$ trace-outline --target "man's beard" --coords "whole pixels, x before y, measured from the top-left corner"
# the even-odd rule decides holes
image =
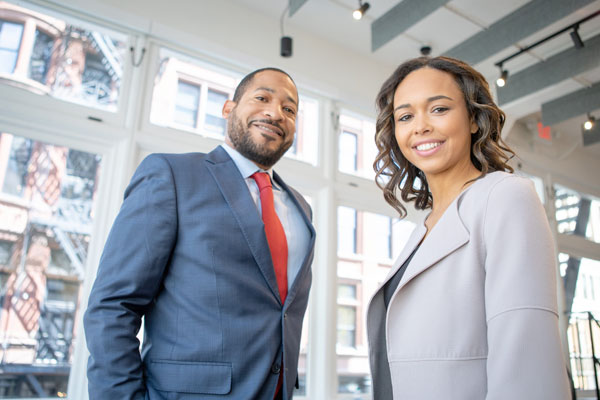
[[[276,150],[271,150],[258,144],[253,141],[251,134],[249,130],[251,123],[245,128],[242,122],[237,116],[234,109],[231,114],[227,124],[227,133],[234,147],[237,151],[248,159],[264,167],[269,168],[273,166],[291,146],[293,142],[288,142],[282,141],[281,145]],[[259,122],[273,125],[281,129],[278,123],[271,120],[266,119],[262,120],[254,120],[250,122]]]

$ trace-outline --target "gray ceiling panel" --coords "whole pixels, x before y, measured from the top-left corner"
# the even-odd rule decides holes
[[[552,125],[577,116],[584,114],[600,107],[600,83],[596,83],[590,87],[582,89],[546,103],[542,103],[542,123],[547,126]]]
[[[600,34],[585,41],[585,47],[578,49],[573,47],[568,49],[549,58],[545,61],[538,63],[519,72],[513,75],[509,75],[506,86],[497,89],[499,104],[505,104],[579,74],[596,67],[600,64]]]
[[[533,0],[493,24],[488,28],[473,36],[449,50],[444,55],[460,59],[472,64],[476,64],[488,58],[553,23],[594,1],[595,0]]]
[[[372,51],[375,51],[402,33],[425,17],[444,5],[450,0],[403,0],[372,23],[371,27]]]
[[[289,17],[290,17],[303,5],[308,1],[306,0],[289,0]]]

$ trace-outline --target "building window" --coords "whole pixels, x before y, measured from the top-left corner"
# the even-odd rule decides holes
[[[200,96],[200,86],[192,84],[179,80],[178,84],[177,93],[175,104],[174,122],[194,129],[197,125],[197,119]]]
[[[339,347],[346,348],[352,348],[356,347],[356,307],[350,306],[338,306],[337,323],[337,341]]]
[[[223,136],[225,135],[226,125],[226,121],[222,116],[222,110],[225,103],[228,99],[228,94],[209,88],[207,98],[205,113],[205,128],[212,131],[217,134]]]
[[[20,194],[28,201],[14,200],[5,195],[1,205],[0,216],[15,216],[11,218],[0,218],[1,231],[10,232],[12,247],[4,237],[0,241],[0,278],[3,309],[0,314],[0,356],[4,368],[0,369],[0,397],[17,398],[49,398],[65,396],[73,357],[75,321],[78,317],[79,289],[85,275],[84,271],[92,229],[93,209],[100,159],[99,155],[35,141],[5,133],[0,136],[0,148],[10,144],[12,161],[0,166],[0,179],[4,176],[3,189],[5,193]]]
[[[10,74],[2,83],[10,84],[40,95],[47,95],[67,101],[116,113],[124,75],[124,57],[129,54],[129,47],[126,42],[126,36],[103,27],[97,30],[72,24],[65,19],[60,19],[55,15],[51,16],[0,1],[0,12],[7,10],[20,23],[26,23],[27,29],[23,29],[23,25],[0,20],[0,73]]]
[[[28,168],[33,148],[33,141],[26,138],[0,133],[0,143],[2,147],[7,146],[11,148],[7,167],[4,174],[0,173],[0,177],[4,176],[2,191],[5,193],[21,197],[24,193],[28,172]]]
[[[356,254],[358,250],[357,241],[357,211],[352,208],[340,206],[338,209],[338,253],[343,254]]]
[[[375,123],[371,119],[357,115],[348,111],[342,111],[339,118],[339,123],[340,129],[338,145],[338,170],[341,172],[371,179],[375,176],[372,165],[377,153],[377,150],[374,142],[375,130]]]
[[[42,84],[46,84],[47,75],[53,49],[54,39],[50,36],[39,30],[36,30],[34,46],[30,60],[29,65],[28,77]]]
[[[0,266],[3,265],[8,265],[11,259],[13,254],[14,242],[2,240],[0,240]]]
[[[18,56],[23,30],[23,24],[16,23],[0,20],[0,73],[12,74],[15,68]]]
[[[573,190],[557,185],[555,185],[555,201],[557,228],[559,233],[569,234],[582,237],[594,242],[600,243],[600,200],[589,195],[579,193]]]
[[[354,173],[357,171],[358,163],[358,137],[355,133],[344,131],[339,135],[339,151],[338,162],[340,171],[350,173]]]

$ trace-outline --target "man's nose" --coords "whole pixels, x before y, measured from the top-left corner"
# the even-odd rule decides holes
[[[275,120],[279,120],[282,119],[283,115],[283,111],[281,105],[279,105],[275,103],[268,103],[270,104],[266,104],[264,109],[263,110],[263,114],[268,117]]]

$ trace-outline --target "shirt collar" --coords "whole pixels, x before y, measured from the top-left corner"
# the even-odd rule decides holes
[[[268,173],[270,176],[272,184],[274,188],[279,189],[273,179],[272,169],[264,170],[258,167],[250,160],[245,157],[235,149],[226,143],[222,143],[221,146],[227,152],[234,162],[244,179],[250,178],[254,173],[258,171]]]

